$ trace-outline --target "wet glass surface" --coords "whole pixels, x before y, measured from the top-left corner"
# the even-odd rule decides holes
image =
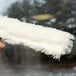
[[[75,76],[76,74],[76,57],[75,52],[73,52],[69,55],[62,56],[60,60],[56,60],[54,59],[50,56],[48,56],[44,54],[39,52],[35,52],[34,50],[27,47],[24,47],[24,46],[20,44],[21,45],[13,45],[7,44],[7,46],[0,54],[0,75],[3,76]],[[75,47],[76,47],[76,45],[74,46]],[[75,50],[76,48],[74,49]]]
[[[35,51],[27,47],[25,47],[22,45],[13,45],[7,44],[7,46],[0,55],[0,76],[76,76],[76,39],[74,42],[74,46],[71,54],[70,55],[62,56],[60,61],[54,59],[50,56],[45,55],[39,52],[35,52]],[[3,15],[9,15],[7,16],[17,18],[19,19],[26,22],[38,24],[42,25],[46,27],[51,27],[66,31],[72,33],[74,35],[76,35],[76,0],[23,0],[23,2],[21,3],[17,2],[10,7],[9,8],[7,12]],[[47,16],[49,15],[50,17]]]

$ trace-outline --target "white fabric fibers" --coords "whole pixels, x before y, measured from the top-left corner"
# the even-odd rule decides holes
[[[11,18],[0,16],[0,37],[2,37],[4,41],[12,44],[24,44],[24,45],[36,50],[36,51],[40,51],[48,55],[52,55],[53,57],[58,59],[59,57],[60,59],[61,55],[68,54],[70,53],[73,46],[73,44],[74,36],[67,32],[62,31],[52,28],[45,27],[38,25],[27,23],[25,23],[13,18]]]

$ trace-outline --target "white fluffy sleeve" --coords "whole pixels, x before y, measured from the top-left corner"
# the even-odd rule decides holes
[[[36,50],[36,51],[40,51],[48,55],[52,55],[53,57],[58,59],[59,57],[60,59],[61,55],[68,54],[70,53],[73,46],[73,44],[74,36],[67,32],[62,31],[52,28],[45,27],[38,25],[27,23],[25,23],[13,18],[3,17],[1,15],[0,20],[0,37],[2,37],[6,43],[7,42],[13,44],[22,44],[20,43],[24,44],[24,45]]]

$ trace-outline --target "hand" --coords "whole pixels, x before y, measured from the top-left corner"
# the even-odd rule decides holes
[[[5,48],[5,43],[4,43],[0,41],[0,51]]]

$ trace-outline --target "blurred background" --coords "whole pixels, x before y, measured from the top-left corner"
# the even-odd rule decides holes
[[[72,53],[68,55],[62,56],[60,61],[58,60],[53,59],[51,56],[48,56],[42,53],[38,52],[37,53],[32,49],[27,48],[29,47],[25,47],[22,45],[11,45],[7,44],[7,48],[1,53],[0,70],[0,76],[76,76],[76,41],[74,41],[74,46],[72,50]],[[34,24],[38,24],[47,27],[51,27],[56,28],[60,30],[66,31],[76,36],[76,0],[0,0],[0,15],[8,16],[9,17],[16,18],[24,22],[32,23]]]
[[[19,19],[22,21],[31,23],[38,24],[45,26],[52,27],[67,31],[71,33],[76,34],[76,29],[75,31],[76,27],[76,0],[6,0],[8,1],[4,0],[1,0],[0,3],[0,12],[1,10],[0,14],[9,16],[10,17],[18,18]]]

